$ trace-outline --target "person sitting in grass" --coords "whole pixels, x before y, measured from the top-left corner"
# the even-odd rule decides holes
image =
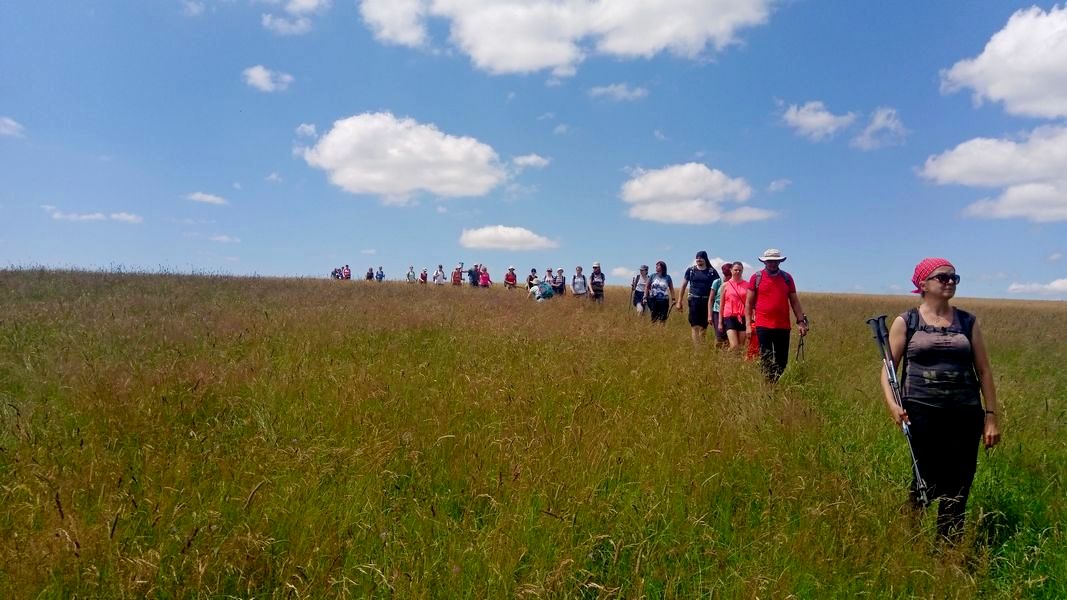
[[[886,404],[894,424],[909,423],[912,446],[920,475],[927,484],[929,502],[938,501],[937,530],[941,538],[954,543],[961,538],[968,495],[975,475],[979,441],[988,449],[997,445],[1001,437],[997,416],[998,402],[989,356],[980,324],[974,315],[954,307],[951,303],[961,279],[952,263],[943,258],[926,258],[914,268],[912,282],[921,298],[920,304],[894,319],[889,332],[889,346],[894,368],[902,361],[902,406],[897,404],[884,369],[880,377]],[[918,511],[927,508],[921,504],[913,479],[910,504]]]
[[[535,277],[532,282],[533,284],[528,293],[530,297],[534,298],[538,302],[542,302],[552,298],[554,293],[550,284]]]

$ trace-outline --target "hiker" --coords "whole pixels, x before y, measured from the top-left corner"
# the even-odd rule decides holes
[[[712,333],[715,334],[715,345],[721,348],[727,346],[727,334],[722,328],[722,288],[730,278],[730,274],[733,268],[733,263],[723,263],[719,267],[723,275],[712,284],[711,317],[708,322],[712,329]]]
[[[479,264],[475,264],[474,266],[470,268],[467,272],[468,282],[471,287],[478,287],[479,283],[480,275],[481,272]]]
[[[778,249],[768,248],[759,259],[765,267],[751,277],[746,296],[746,318],[752,332],[756,335],[759,343],[761,364],[765,374],[771,382],[777,382],[783,373],[788,362],[791,327],[789,312],[792,307],[801,337],[808,334],[809,324],[796,292],[795,282],[790,274],[780,269],[780,264],[787,259]]]
[[[482,288],[489,288],[493,283],[488,272],[487,266],[482,265],[479,274],[478,282],[478,286]]]
[[[376,281],[380,283],[380,282],[384,281],[385,277],[384,271],[382,267],[383,266],[379,266],[377,271],[374,276]]]
[[[728,342],[730,350],[741,352],[745,347],[747,332],[745,316],[745,308],[747,300],[748,284],[743,278],[744,266],[740,261],[736,261],[730,265],[729,278],[721,287],[720,318],[719,327],[724,334]]]
[[[444,285],[446,281],[446,277],[443,269],[443,265],[439,264],[432,277],[433,285]]]
[[[667,271],[667,266],[664,261],[657,261],[655,265],[655,272],[652,276],[648,277],[643,299],[649,308],[652,323],[666,323],[671,307],[675,300],[675,295],[672,278]]]
[[[648,269],[648,265],[641,265],[638,274],[633,277],[631,284],[631,303],[637,313],[643,314],[646,306],[645,295],[649,282]]]
[[[504,277],[504,284],[505,288],[510,290],[516,288],[517,284],[517,276],[515,272],[515,268],[513,265],[508,267],[508,271]]]
[[[342,279],[341,273],[341,269],[337,268],[334,268],[331,272],[331,278],[337,280]]]
[[[561,296],[565,295],[566,285],[566,279],[563,268],[558,268],[552,279],[552,286],[555,295]]]
[[[351,280],[351,270],[348,264],[346,264],[341,271],[342,279],[347,280]]]
[[[943,539],[956,543],[961,538],[967,499],[976,469],[979,440],[987,449],[997,445],[1001,437],[998,421],[998,401],[988,353],[981,328],[975,316],[951,305],[960,279],[951,262],[943,258],[926,258],[915,267],[912,280],[921,303],[894,319],[889,334],[889,345],[894,367],[902,361],[902,406],[897,406],[884,369],[880,377],[887,407],[898,428],[902,422],[909,424],[912,445],[920,474],[927,484],[929,501],[938,500],[937,531]],[[913,480],[911,504],[917,511],[925,508],[919,501]]]
[[[683,310],[682,299],[688,287],[688,302],[689,313],[688,318],[691,329],[692,340],[695,346],[702,342],[707,328],[710,312],[709,308],[712,285],[719,277],[718,271],[711,266],[706,251],[702,250],[695,254],[695,264],[685,271],[683,284],[679,293],[676,308]]]
[[[540,282],[537,276],[537,272],[536,268],[532,268],[529,275],[527,276],[526,281],[528,291],[529,291]]]
[[[606,280],[605,274],[601,270],[600,262],[594,262],[592,266],[592,271],[589,277],[589,281],[591,290],[591,300],[598,303],[603,303],[604,297],[604,291]]]
[[[373,281],[374,279],[374,274],[373,267],[369,267],[366,274],[365,275],[365,280],[368,281]]]
[[[542,281],[536,277],[532,280],[532,286],[527,294],[538,302],[543,302],[553,297],[554,293],[551,286],[548,282]]]
[[[461,286],[463,278],[462,263],[461,263],[456,266],[451,275],[451,282],[453,286]]]
[[[589,290],[586,277],[583,273],[583,269],[582,266],[575,266],[575,273],[572,277],[571,284],[572,293],[575,298],[584,300],[587,296]]]
[[[426,284],[428,280],[428,276],[427,269],[423,268],[420,273],[418,278],[419,284]]]
[[[417,277],[413,265],[409,266],[409,270],[406,275],[406,279],[408,283],[416,283]]]

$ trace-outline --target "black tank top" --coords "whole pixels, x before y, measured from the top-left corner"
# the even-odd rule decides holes
[[[975,370],[972,344],[962,329],[958,310],[954,310],[952,324],[948,327],[933,327],[926,324],[920,313],[918,325],[906,349],[907,363],[904,375],[904,393],[905,399],[922,404],[937,407],[975,406],[980,404],[980,387]]]

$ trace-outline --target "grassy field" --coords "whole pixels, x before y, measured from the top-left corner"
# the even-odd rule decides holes
[[[955,551],[934,547],[931,522],[916,530],[901,511],[909,472],[904,443],[882,406],[877,384],[879,363],[864,318],[904,310],[912,298],[802,294],[814,327],[803,362],[792,364],[778,387],[765,385],[754,365],[711,348],[693,351],[683,315],[673,314],[666,328],[654,328],[625,310],[627,290],[610,288],[604,307],[565,298],[538,305],[516,292],[329,281],[0,271],[0,588],[4,598],[129,597],[688,597],[1067,598],[1067,304],[959,300],[983,320],[1001,396],[1004,444],[982,457],[969,508],[966,541]]]

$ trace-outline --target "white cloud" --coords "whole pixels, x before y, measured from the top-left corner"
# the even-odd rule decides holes
[[[304,35],[312,30],[312,21],[308,16],[325,12],[332,5],[332,0],[289,0],[285,4],[284,11],[290,15],[289,17],[266,14],[261,15],[261,25],[269,31],[278,35],[287,36]]]
[[[660,129],[656,129],[653,131],[653,135],[657,140],[664,141],[668,140],[668,138]]]
[[[524,228],[498,225],[472,229],[464,229],[461,234],[459,242],[464,248],[475,249],[510,250],[537,250],[554,248],[558,247],[558,243]]]
[[[412,47],[423,47],[428,41],[427,29],[424,21],[428,6],[424,0],[363,0],[360,4],[360,13],[365,23],[369,26],[377,40],[381,42]]]
[[[0,137],[14,137],[19,138],[24,137],[24,127],[13,119],[5,116],[6,117],[0,117]]]
[[[887,146],[899,145],[904,142],[907,132],[895,109],[888,107],[880,107],[873,113],[870,121],[865,129],[850,142],[852,146],[865,150],[872,150]]]
[[[359,254],[366,255],[375,255],[377,254],[377,250],[375,249],[362,249]]]
[[[134,224],[139,224],[144,221],[143,217],[135,214],[124,212],[120,212],[116,213],[111,213],[108,217],[112,220]]]
[[[551,160],[550,158],[546,158],[534,153],[515,157],[512,160],[513,165],[519,169],[532,168],[536,168],[538,169],[546,167],[550,164]]]
[[[239,182],[234,182],[232,185],[233,189],[237,190],[241,190],[242,188],[242,184]]]
[[[440,205],[436,206],[436,212],[439,214],[445,214],[449,211],[448,210],[445,206]]]
[[[279,183],[283,182],[283,178],[276,172],[271,172],[264,180],[271,183]]]
[[[939,184],[956,184],[975,187],[1004,188],[999,196],[978,201],[964,209],[967,216],[986,218],[1025,218],[1036,222],[1067,221],[1067,127],[1043,126],[1032,131],[1021,140],[977,138],[961,143],[957,147],[927,159],[921,171],[922,176]]]
[[[1046,284],[1036,283],[1012,283],[1008,288],[1008,293],[1031,294],[1054,295],[1067,295],[1067,278],[1062,278],[1050,282]]]
[[[1067,7],[1054,6],[1047,12],[1034,6],[1014,13],[1003,28],[992,36],[979,56],[959,61],[949,69],[941,71],[941,88],[943,93],[951,93],[966,87],[972,89],[975,105],[985,100],[1002,102],[1006,111],[1016,115],[1051,118],[1067,116]]]
[[[554,112],[546,112],[537,117],[537,120],[542,121],[547,120],[551,120],[555,119],[556,115]]]
[[[572,76],[586,56],[596,53],[624,58],[649,57],[664,52],[687,58],[698,58],[711,48],[717,51],[737,42],[737,33],[743,29],[764,24],[769,16],[771,0],[616,0],[609,1],[511,0],[361,0],[360,9],[364,20],[380,41],[415,47],[424,46],[428,39],[427,20],[433,16],[449,23],[451,42],[470,58],[476,67],[491,73],[525,73],[548,70],[558,77]]]
[[[603,98],[615,101],[629,101],[641,99],[648,95],[648,89],[641,87],[637,87],[631,88],[627,83],[621,83],[594,87],[589,90],[589,95],[594,98]]]
[[[632,278],[635,273],[636,275],[637,269],[622,267],[615,267],[610,270],[609,274],[613,277],[618,278]]]
[[[850,112],[842,115],[836,115],[829,111],[821,101],[810,101],[801,106],[793,104],[788,107],[783,115],[784,122],[793,129],[796,133],[813,141],[819,141],[833,137],[837,132],[848,127],[855,121],[856,115]]]
[[[125,212],[112,213],[108,215],[101,212],[83,213],[66,213],[51,205],[41,205],[41,208],[50,215],[54,219],[75,222],[83,222],[111,220],[133,224],[138,224],[143,222],[143,218],[137,215]]]
[[[182,11],[185,16],[192,17],[200,16],[205,10],[205,5],[203,2],[191,0],[183,0],[182,4],[183,8]]]
[[[277,35],[286,36],[293,36],[302,35],[310,32],[312,27],[312,23],[310,19],[306,17],[299,17],[289,18],[282,16],[276,16],[272,14],[264,14],[260,17],[263,28]]]
[[[295,130],[295,134],[299,137],[306,137],[313,138],[317,136],[317,130],[314,124],[305,123],[301,123]]]
[[[554,135],[561,135],[566,134],[569,130],[569,125],[561,123],[556,126],[553,130]]]
[[[1030,183],[1011,186],[1004,190],[1001,195],[993,199],[984,199],[965,207],[964,214],[971,217],[995,219],[1024,218],[1034,222],[1050,222],[1067,220],[1067,184]]]
[[[199,191],[188,194],[186,198],[193,201],[198,202],[217,205],[223,205],[228,204],[227,200],[220,196]]]
[[[494,149],[472,137],[459,137],[443,133],[434,124],[423,124],[409,118],[398,118],[387,112],[361,114],[336,121],[331,130],[319,138],[315,146],[303,149],[302,155],[310,166],[327,171],[331,182],[350,193],[376,195],[387,203],[404,204],[418,191],[445,197],[482,196],[506,180],[507,175]]]
[[[244,80],[246,84],[263,92],[268,92],[285,91],[294,80],[293,76],[287,73],[277,71],[273,71],[261,65],[256,65],[246,69],[242,72]]]
[[[785,178],[775,180],[770,183],[767,188],[769,192],[775,193],[783,191],[789,187],[793,182],[789,179],[783,179]]]
[[[764,209],[744,207],[724,211],[723,202],[746,202],[753,190],[743,178],[730,178],[723,172],[698,163],[687,163],[654,170],[635,169],[632,178],[622,185],[620,196],[624,202],[631,205],[628,213],[632,218],[667,223],[705,224],[721,221],[734,224],[771,218],[776,214]]]
[[[227,244],[232,243],[240,243],[240,239],[238,238],[223,234],[217,234],[208,237],[209,240],[214,242]]]
[[[1050,262],[1055,262],[1061,260],[1064,256],[1064,254],[1060,252],[1054,252],[1045,259]]]

